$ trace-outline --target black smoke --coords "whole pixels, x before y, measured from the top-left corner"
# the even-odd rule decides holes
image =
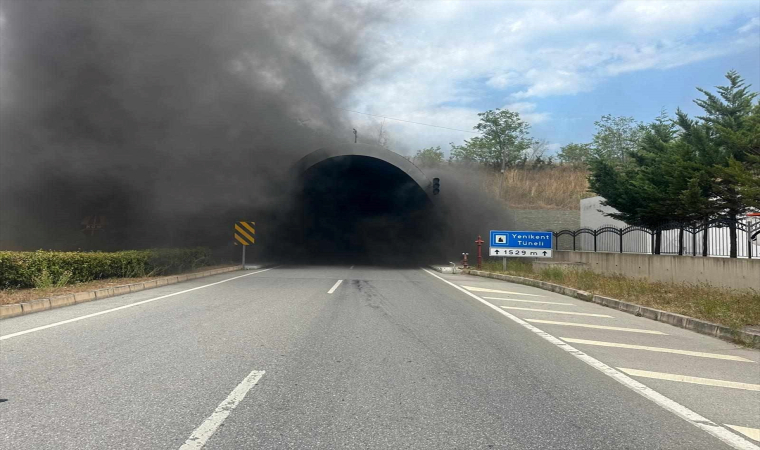
[[[289,168],[303,155],[320,147],[352,140],[352,125],[336,108],[372,71],[374,59],[365,57],[373,26],[386,20],[378,7],[358,2],[147,0],[2,0],[0,8],[0,249],[115,249],[199,245],[230,250],[232,223],[237,220],[257,221],[261,243],[253,250],[265,259],[278,253],[282,239],[304,231],[304,223],[296,220],[299,211],[309,214],[328,211],[302,202],[306,194],[325,202],[324,192],[303,194],[301,180],[295,184]],[[310,250],[321,255],[334,235],[362,241],[361,252],[383,253],[382,246],[368,236],[382,228],[391,236],[466,235],[456,226],[473,221],[473,197],[451,191],[449,205],[434,212],[416,190],[405,191],[401,180],[390,192],[363,195],[379,205],[364,218],[333,216],[333,232],[322,228],[323,241]],[[104,229],[91,236],[80,231],[85,217],[105,217]],[[385,247],[388,254],[398,254],[409,246]],[[340,204],[357,201],[355,196],[334,198]],[[415,199],[408,202],[392,197],[407,192]],[[447,246],[445,240],[437,239],[435,254]],[[341,179],[333,179],[328,188],[340,190]]]
[[[2,247],[9,248],[71,248],[89,243],[77,228],[84,216],[105,214],[113,247],[154,245],[169,238],[169,230],[192,232],[201,228],[181,224],[192,219],[205,225],[218,216],[253,215],[278,201],[278,177],[304,153],[336,140],[339,132],[349,139],[351,126],[335,111],[334,104],[350,92],[367,66],[361,55],[363,30],[381,17],[372,9],[345,3],[150,0],[84,1],[2,1],[1,88]]]

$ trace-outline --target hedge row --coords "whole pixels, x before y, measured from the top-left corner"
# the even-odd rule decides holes
[[[134,277],[161,275],[181,272],[210,264],[210,250],[203,248],[192,248],[190,249],[158,249],[110,252],[60,252],[48,251],[22,252],[0,251],[0,289],[35,287],[34,279],[41,276],[44,270],[54,281],[69,276],[69,283],[85,282],[105,278]]]

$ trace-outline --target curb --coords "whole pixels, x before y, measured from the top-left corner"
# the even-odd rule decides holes
[[[573,288],[524,277],[467,269],[461,273],[501,280],[530,286],[554,292],[581,300],[598,304],[641,317],[665,323],[681,328],[733,342],[739,341],[751,347],[760,348],[760,334],[743,331],[678,314],[647,307],[607,297],[596,295]]]
[[[232,266],[200,272],[171,276],[139,283],[115,286],[98,290],[86,291],[47,298],[32,300],[27,302],[4,305],[0,305],[0,319],[8,318],[61,307],[122,295],[199,278],[235,271],[243,269],[239,266]]]
[[[435,265],[428,265],[429,268],[438,272],[452,274],[457,273],[453,270],[455,269],[451,266]]]

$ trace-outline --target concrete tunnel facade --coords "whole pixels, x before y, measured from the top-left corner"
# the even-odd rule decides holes
[[[359,156],[377,159],[393,166],[400,170],[416,182],[419,187],[424,191],[428,197],[432,199],[432,181],[414,164],[402,156],[385,148],[375,145],[346,143],[318,149],[306,155],[297,162],[293,168],[294,172],[299,176],[318,164],[332,158],[348,156]]]

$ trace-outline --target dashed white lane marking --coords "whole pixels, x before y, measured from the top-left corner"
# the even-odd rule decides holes
[[[516,299],[506,298],[490,297],[482,297],[486,299],[499,300],[527,303],[557,305],[576,306],[571,303],[554,302],[542,301],[528,300]]]
[[[350,266],[350,270],[351,270],[355,267],[354,266],[355,265]]]
[[[141,301],[118,307],[78,317],[18,332],[0,336],[0,340],[4,340],[58,326],[98,316],[130,308],[152,302],[205,288],[228,282],[234,280],[260,273],[273,269],[273,268],[264,269],[243,275],[230,278],[217,282],[165,295]]]
[[[760,429],[756,428],[752,428],[726,424],[726,426],[740,433],[741,433],[750,438],[757,441],[760,441]]]
[[[541,295],[523,293],[491,289],[475,287],[467,286],[461,286],[469,291],[482,292],[497,293],[517,295],[536,297],[545,297]]]
[[[721,380],[666,373],[641,370],[617,367],[617,369],[623,371],[629,375],[634,376],[680,382],[704,385],[730,388],[754,391],[760,391],[760,385],[756,384],[745,383]]]
[[[563,311],[550,310],[529,308],[518,307],[500,306],[501,308],[506,309],[528,311],[532,311],[536,312],[549,313],[569,315],[574,315],[595,317],[608,318],[613,318],[612,316],[600,314]]]
[[[338,280],[332,287],[328,292],[328,294],[332,294],[339,286],[342,282],[344,280]]]
[[[666,348],[644,346],[610,342],[598,341],[560,337],[558,338],[567,342],[590,345],[597,346],[611,347],[649,351],[656,352],[668,353],[707,358],[747,362],[753,363],[754,361],[738,356],[691,351]]]
[[[651,330],[630,328],[609,326],[586,324],[568,322],[564,322],[535,319],[524,319],[527,321],[533,323],[537,323],[566,326],[579,327],[598,329],[617,331],[640,333],[649,334],[666,335],[668,334],[659,331]]]
[[[237,386],[206,420],[197,428],[180,448],[180,450],[194,450],[201,449],[209,439],[222,424],[236,406],[241,402],[252,387],[255,386],[260,379],[266,372],[254,370]]]
[[[740,450],[760,450],[760,447],[720,426],[715,423],[619,371],[586,354],[538,328],[492,304],[472,293],[422,267],[423,271],[471,297],[515,322],[608,376],[630,389],[655,403],[659,406],[675,414],[690,423],[724,442],[734,448]]]

